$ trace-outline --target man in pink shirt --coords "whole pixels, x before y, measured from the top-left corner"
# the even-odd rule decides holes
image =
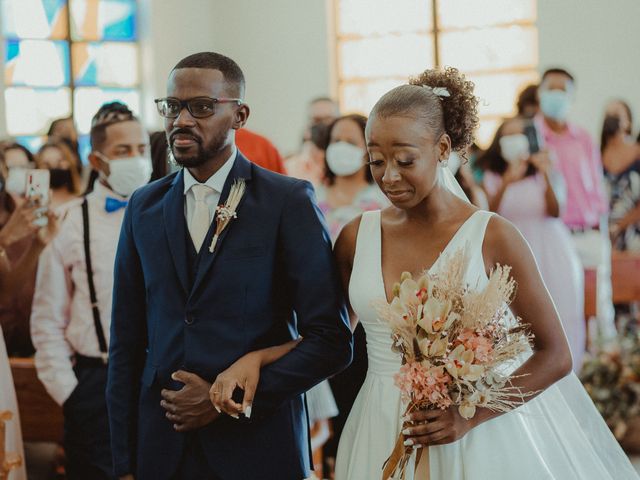
[[[33,343],[36,349],[35,360],[38,376],[53,399],[64,408],[64,445],[66,460],[66,478],[70,480],[97,480],[114,479],[105,395],[107,375],[107,357],[110,329],[114,263],[120,231],[127,199],[135,189],[149,182],[152,168],[149,153],[149,138],[139,121],[124,104],[115,102],[102,106],[92,121],[91,138],[92,151],[89,157],[93,168],[99,173],[93,192],[69,207],[59,234],[41,255],[31,316],[31,330]]]
[[[567,196],[562,218],[571,230],[575,245],[584,267],[588,269],[595,268],[598,272],[597,295],[597,315],[601,334],[610,335],[613,331],[613,307],[611,298],[610,245],[606,229],[600,229],[600,225],[606,225],[606,216],[608,212],[608,200],[605,193],[603,169],[599,151],[586,130],[566,120],[574,98],[575,86],[574,77],[564,69],[552,68],[544,72],[538,91],[541,112],[536,118],[536,124],[543,137],[546,148],[556,153],[558,168],[564,177],[567,188]]]

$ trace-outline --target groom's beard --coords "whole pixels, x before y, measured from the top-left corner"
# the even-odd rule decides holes
[[[208,145],[203,146],[201,139],[194,137],[197,145],[197,152],[195,155],[187,156],[176,154],[173,144],[173,139],[171,139],[169,148],[176,163],[181,166],[187,168],[196,168],[206,163],[209,159],[213,157],[225,147],[227,142],[227,132],[223,131],[211,140]]]

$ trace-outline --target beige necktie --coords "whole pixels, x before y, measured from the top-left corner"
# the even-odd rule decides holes
[[[205,200],[207,195],[213,191],[210,187],[200,184],[195,184],[191,187],[195,200],[194,209],[189,228],[190,234],[197,252],[199,252],[209,229],[211,220],[210,217],[209,207]]]

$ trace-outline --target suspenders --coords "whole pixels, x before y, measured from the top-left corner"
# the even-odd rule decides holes
[[[88,203],[85,196],[82,206],[84,241],[84,248],[89,290],[95,329],[98,342],[101,354],[100,356],[104,364],[107,365],[108,355],[108,351],[100,317],[94,281],[90,249],[90,237],[89,222]]]

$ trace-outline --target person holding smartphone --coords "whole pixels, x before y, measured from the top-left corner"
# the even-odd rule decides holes
[[[530,120],[518,117],[504,122],[499,128],[490,147],[478,160],[485,172],[483,183],[489,198],[490,209],[505,217],[516,225],[530,244],[543,278],[559,313],[572,352],[574,369],[579,372],[586,344],[586,328],[584,318],[584,273],[571,239],[570,231],[560,219],[566,195],[562,176],[555,168],[553,153],[542,148],[535,128]]]
[[[113,282],[113,269],[122,220],[129,196],[150,179],[152,167],[149,152],[149,138],[140,122],[123,103],[115,102],[102,106],[93,119],[90,133],[92,150],[88,158],[99,175],[92,193],[67,209],[61,232],[41,256],[31,317],[31,334],[36,349],[35,362],[38,376],[53,399],[64,408],[64,445],[66,461],[66,478],[70,480],[98,480],[114,478],[105,396]]]

